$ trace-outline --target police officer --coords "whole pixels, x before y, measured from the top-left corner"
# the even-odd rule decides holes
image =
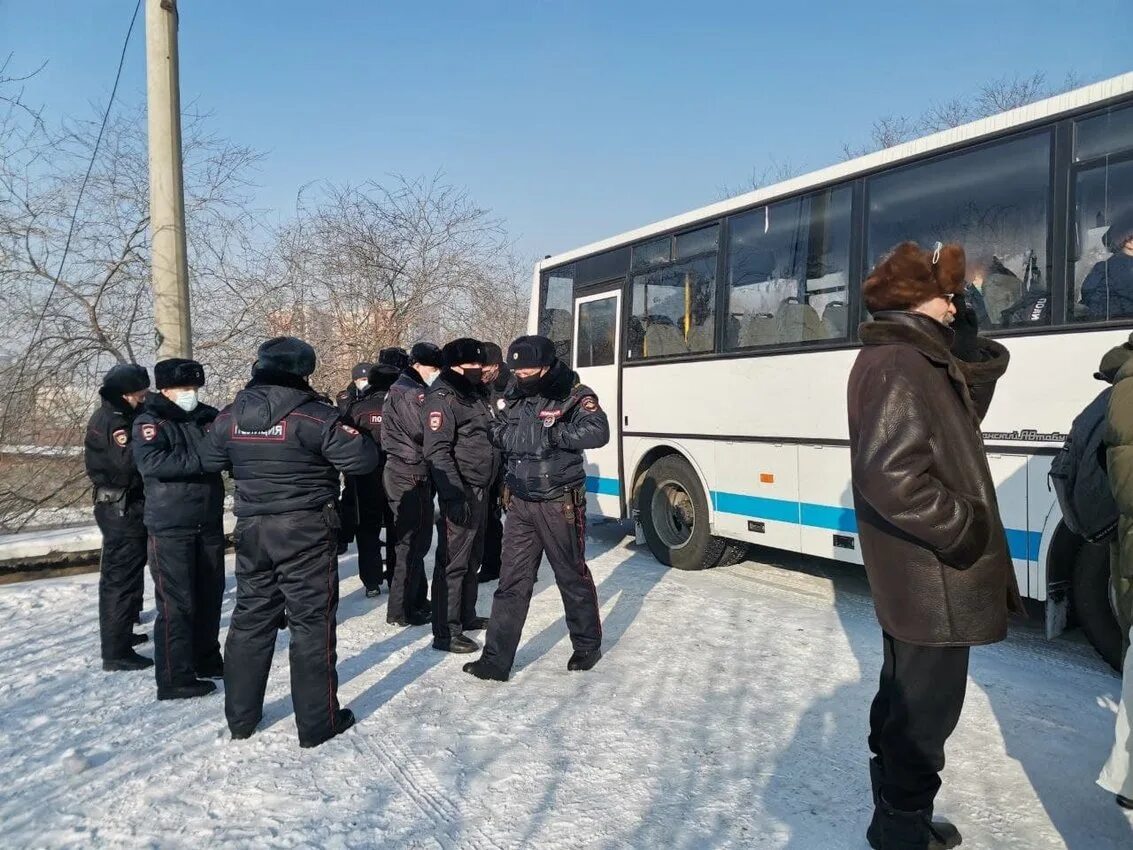
[[[350,406],[366,389],[368,385],[368,376],[374,364],[364,361],[358,363],[352,368],[351,377],[351,383],[336,396],[336,403],[341,413],[346,413]]]
[[[134,458],[145,483],[145,524],[149,534],[149,562],[154,582],[157,614],[154,629],[157,694],[158,700],[183,699],[207,695],[217,688],[212,680],[224,677],[218,636],[224,587],[223,483],[219,473],[203,473],[197,448],[217,414],[217,409],[199,402],[198,392],[205,382],[204,368],[197,361],[175,358],[158,362],[154,368],[154,383],[159,393],[149,395],[134,423],[131,442]]]
[[[370,438],[342,420],[337,408],[322,399],[306,380],[316,367],[315,351],[306,342],[292,337],[276,337],[260,345],[253,379],[218,416],[201,448],[202,469],[207,472],[229,468],[236,483],[236,562],[237,598],[225,645],[225,712],[233,740],[251,736],[262,717],[263,701],[278,629],[286,605],[289,634],[291,687],[300,747],[315,747],[354,725],[354,714],[340,707],[337,696],[336,613],[339,598],[336,547],[339,520],[335,504],[340,474],[363,475],[378,467],[380,453]]]
[[[394,560],[386,622],[400,626],[423,625],[431,620],[424,561],[432,542],[433,493],[422,452],[424,436],[423,412],[427,391],[439,375],[443,362],[442,351],[432,343],[418,342],[409,351],[410,365],[393,384],[387,394],[383,410],[382,447],[387,459],[383,479],[386,494],[394,516]]]
[[[382,453],[379,468],[365,475],[348,476],[342,504],[343,518],[354,526],[358,550],[358,570],[368,598],[380,596],[383,578],[380,532],[386,528],[386,565],[391,568],[393,561],[392,515],[382,482],[386,455]],[[386,348],[379,352],[378,362],[368,373],[366,386],[348,407],[346,416],[353,425],[369,434],[380,448],[384,403],[389,389],[408,365],[408,356],[401,348]]]
[[[444,369],[426,396],[423,452],[440,505],[439,534],[432,585],[434,649],[459,653],[475,652],[480,646],[463,632],[483,629],[488,619],[476,615],[477,584],[476,569],[480,561],[487,491],[494,473],[494,450],[488,438],[488,423],[491,416],[482,385],[483,352],[479,342],[467,337],[450,342],[443,348]]]
[[[543,336],[524,336],[511,343],[507,359],[516,379],[506,395],[506,407],[491,423],[492,442],[503,451],[507,467],[506,482],[510,492],[500,580],[493,602],[484,652],[479,660],[465,665],[463,670],[480,678],[507,681],[531,601],[535,572],[545,551],[561,594],[574,651],[568,663],[568,670],[589,670],[601,659],[601,628],[596,590],[585,560],[585,480],[582,451],[602,447],[609,441],[609,423],[594,391],[579,382],[578,376],[554,356],[554,344]]]
[[[478,577],[479,582],[484,583],[499,579],[503,530],[502,513],[503,467],[500,454],[497,449],[495,460],[495,472],[488,490],[485,521],[483,552]],[[484,359],[483,386],[491,410],[495,413],[505,407],[504,396],[512,373],[504,363],[500,346],[492,342],[483,342]]]
[[[132,626],[141,611],[146,560],[146,529],[144,523],[144,488],[129,446],[132,425],[150,384],[146,368],[132,364],[119,364],[109,370],[99,391],[102,403],[89,420],[84,442],[84,459],[87,474],[93,485],[94,515],[102,536],[99,589],[99,617],[103,670],[122,671],[143,669],[153,665],[152,659],[139,655],[132,647],[146,641],[145,635],[133,635]]]
[[[350,543],[354,541],[356,536],[356,515],[345,506],[356,503],[356,497],[352,490],[352,482],[347,477],[340,499],[341,526],[338,537],[337,554],[342,555],[346,553]],[[340,412],[344,415],[348,414],[350,407],[368,387],[368,376],[373,364],[366,362],[359,362],[352,368],[351,383],[336,396],[335,401]]]

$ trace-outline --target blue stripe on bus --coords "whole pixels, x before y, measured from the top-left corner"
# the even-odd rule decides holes
[[[727,513],[796,524],[800,522],[800,505],[796,502],[732,493],[713,491],[712,496],[716,511]]]
[[[586,486],[589,493],[601,495],[619,496],[621,491],[620,484],[617,478],[606,478],[594,476],[586,476]]]

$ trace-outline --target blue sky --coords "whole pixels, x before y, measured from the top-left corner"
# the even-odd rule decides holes
[[[286,214],[300,185],[316,179],[357,182],[394,173],[412,176],[440,171],[502,217],[524,257],[555,253],[715,200],[724,184],[737,185],[775,159],[809,170],[838,160],[843,142],[863,142],[875,117],[893,113],[917,114],[930,103],[970,92],[989,79],[1040,71],[1056,82],[1071,70],[1087,82],[1133,70],[1133,6],[1129,0],[902,2],[570,2],[559,0],[381,2],[293,0],[181,0],[182,99],[214,113],[215,131],[267,154],[258,175],[258,205]],[[93,112],[92,104],[105,103],[134,0],[0,0],[0,55],[15,53],[15,68],[50,63],[26,90],[52,116]],[[140,15],[119,94],[124,104],[144,99],[144,23]]]

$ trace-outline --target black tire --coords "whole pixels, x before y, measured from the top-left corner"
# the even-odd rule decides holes
[[[725,551],[716,565],[718,567],[732,566],[748,559],[750,550],[749,544],[743,541],[739,541],[730,539],[726,539]]]
[[[709,511],[706,496],[694,471],[688,462],[680,455],[668,455],[655,462],[645,473],[637,494],[636,505],[646,541],[652,554],[662,563],[680,570],[701,570],[717,566],[728,552],[732,541],[711,535],[709,531]]]
[[[1116,670],[1120,671],[1122,656],[1122,634],[1113,610],[1110,583],[1109,546],[1084,543],[1076,556],[1071,588],[1071,599],[1076,619],[1091,643],[1105,661]]]

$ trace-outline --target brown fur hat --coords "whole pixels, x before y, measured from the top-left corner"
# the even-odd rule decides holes
[[[941,246],[937,262],[933,263],[934,249],[924,250],[917,243],[909,241],[899,244],[871,271],[863,286],[863,296],[868,310],[873,313],[889,310],[907,310],[940,295],[957,294],[963,291],[965,284],[965,252],[959,244],[951,243]]]

